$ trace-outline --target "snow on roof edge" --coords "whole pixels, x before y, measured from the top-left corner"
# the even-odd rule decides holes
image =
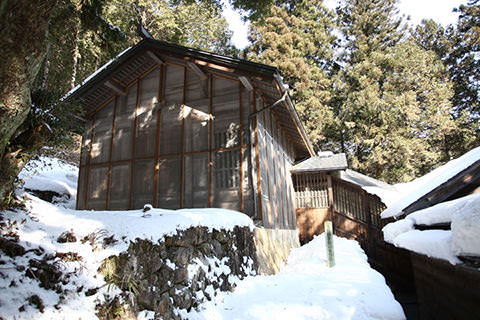
[[[367,176],[356,171],[347,168],[345,171],[340,171],[340,178],[343,180],[357,185],[370,194],[377,196],[387,207],[394,203],[394,199],[398,197],[398,192],[393,185],[391,185],[383,181]]]
[[[442,184],[448,181],[478,161],[480,161],[480,146],[471,150],[458,158],[454,159],[439,167],[433,170],[427,174],[406,184],[406,190],[412,190],[409,192],[404,194],[403,197],[394,203],[381,213],[381,218],[384,219],[393,217],[395,218],[401,215],[404,209],[438,187]]]

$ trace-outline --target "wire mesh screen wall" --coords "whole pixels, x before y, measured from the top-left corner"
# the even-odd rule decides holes
[[[127,85],[125,95],[116,95],[99,107],[87,125],[82,141],[82,146],[77,204],[77,209],[140,209],[147,203],[163,208],[204,207],[217,207],[239,210],[253,216],[255,203],[253,183],[257,184],[249,158],[248,147],[250,142],[249,131],[249,114],[261,108],[262,101],[253,91],[249,91],[236,79],[210,74],[204,79],[184,65],[166,63],[154,67]],[[261,189],[257,192],[265,197],[260,217],[268,221],[268,226],[294,228],[295,224],[293,197],[293,185],[289,171],[293,156],[293,148],[269,111],[257,118],[260,155]],[[260,198],[257,207],[262,208]]]

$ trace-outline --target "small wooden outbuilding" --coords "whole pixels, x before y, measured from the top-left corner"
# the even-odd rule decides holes
[[[375,249],[373,239],[377,238],[381,228],[380,213],[385,207],[379,197],[365,191],[359,183],[352,179],[352,171],[347,169],[347,162],[345,154],[323,154],[306,160],[295,165],[292,169],[293,178],[295,190],[297,227],[301,243],[309,242],[314,236],[324,232],[323,224],[327,219],[332,221],[336,235],[359,241],[362,246],[369,256],[373,258]],[[355,177],[372,180],[374,179],[356,173]]]
[[[217,207],[239,210],[262,222],[263,226],[276,229],[295,229],[294,191],[290,171],[293,163],[313,155],[313,150],[277,68],[236,58],[223,56],[151,39],[146,39],[122,53],[114,60],[101,68],[70,94],[69,99],[79,101],[86,113],[86,124],[82,144],[77,203],[77,209],[120,210],[141,208],[146,204],[168,209]]]

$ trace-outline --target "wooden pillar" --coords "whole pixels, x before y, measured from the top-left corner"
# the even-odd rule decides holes
[[[334,203],[333,184],[332,178],[331,174],[327,174],[327,179],[328,197],[329,217],[329,218],[333,223],[333,218],[335,207]]]
[[[258,203],[259,217],[263,224],[263,219],[262,196],[261,183],[260,170],[259,147],[258,131],[258,127],[257,123],[258,119],[256,115],[253,121],[255,121],[254,126],[255,151],[255,157],[257,176],[257,191]],[[256,97],[256,92],[254,89],[253,94],[253,113],[257,112]]]
[[[239,113],[240,119],[239,117],[240,135],[239,139],[240,149],[240,211],[244,212],[244,204],[243,183],[243,130],[242,115],[243,117],[242,110],[242,87],[243,87],[241,82],[238,83],[239,93]]]
[[[264,146],[266,147],[266,153],[265,151],[266,156],[262,159],[265,165],[266,174],[267,178],[266,184],[267,186],[267,190],[263,190],[268,194],[268,202],[266,205],[267,210],[269,227],[275,226],[274,225],[272,210],[272,198],[270,182],[270,176],[271,172],[270,171],[268,155],[271,151],[270,149],[270,145],[267,140],[267,133],[268,135],[266,116],[265,117],[266,112],[262,112],[261,117],[262,115],[263,121],[264,134],[263,138],[264,142]]]
[[[367,222],[367,235],[366,233],[367,241],[367,252],[366,252],[369,256],[375,260],[376,260],[375,250],[374,231],[372,227],[372,219],[369,201],[368,193],[364,190],[362,188],[361,192],[362,202],[362,208],[365,214]]]
[[[273,200],[275,212],[275,216],[276,224],[277,228],[280,228],[281,224],[281,210],[279,204],[279,193],[278,191],[279,187],[278,163],[278,157],[276,145],[276,141],[275,124],[272,110],[269,110],[270,125],[271,139],[272,137],[270,148],[271,148],[272,162],[271,175],[273,172],[274,182],[272,188],[273,196]],[[272,199],[269,201],[272,202]],[[264,103],[265,105],[265,100]]]
[[[181,152],[180,167],[181,171],[180,192],[180,208],[183,208],[184,186],[184,177],[185,171],[184,173],[185,158],[184,160],[185,154],[185,112],[186,96],[187,74],[187,68],[185,65],[184,69],[183,90],[183,100],[181,108],[182,119],[181,134]]]
[[[134,123],[132,135],[131,161],[130,162],[131,167],[130,180],[130,187],[129,204],[129,208],[132,209],[133,207],[133,192],[134,184],[133,186],[134,178],[135,150],[136,138],[138,109],[139,100],[140,86],[140,82],[137,78],[136,83],[137,87],[136,94],[136,99],[134,115]],[[127,102],[128,104],[128,99]]]
[[[213,86],[214,80],[213,82],[213,77],[210,73],[209,76],[210,88],[209,93],[210,97],[209,98],[209,207],[211,208],[213,204],[213,192],[212,188],[213,182],[213,158],[212,154],[213,144]]]
[[[112,168],[113,147],[114,143],[115,127],[116,113],[117,109],[118,97],[119,96],[115,95],[114,106],[111,135],[109,155],[108,165],[107,186],[106,203],[106,207],[107,211],[109,209],[110,193],[111,176]]]
[[[164,65],[162,64],[159,68],[160,75],[159,76],[159,83],[157,103],[158,110],[157,111],[157,120],[156,137],[155,142],[156,144],[155,149],[154,172],[154,184],[153,193],[154,191],[153,200],[153,207],[158,207],[158,189],[159,167],[159,161],[160,143],[161,121],[161,107],[163,99],[164,72]]]
[[[88,153],[87,161],[86,166],[86,176],[84,200],[84,210],[87,210],[88,200],[89,187],[90,173],[91,160],[92,156],[93,146],[94,133],[95,129],[95,114],[92,118],[91,130],[90,137],[90,149]]]

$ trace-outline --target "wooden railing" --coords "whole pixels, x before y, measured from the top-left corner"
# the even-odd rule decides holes
[[[295,191],[296,208],[330,208],[335,212],[346,216],[358,222],[364,223],[366,225],[371,225],[381,228],[382,224],[380,217],[380,213],[386,208],[378,196],[374,195],[368,193],[359,186],[324,173],[304,173],[293,175]],[[331,199],[329,199],[329,186],[331,189]]]
[[[324,232],[323,224],[327,219],[333,222],[335,235],[358,241],[367,255],[373,267],[382,267],[385,263],[385,250],[381,249],[385,246],[381,229],[384,223],[379,216],[386,207],[378,196],[370,194],[357,185],[340,179],[325,173],[302,173],[304,174],[293,174],[295,186],[297,226],[302,244],[312,240],[314,235]]]
[[[332,177],[333,198],[333,211],[342,214],[357,221],[380,228],[382,227],[382,222],[380,216],[380,214],[386,207],[378,196],[370,194],[357,185],[348,182],[334,177]]]
[[[323,173],[304,173],[300,174],[294,174],[293,177],[295,191],[296,207],[299,208],[328,208],[329,206],[327,174]]]

